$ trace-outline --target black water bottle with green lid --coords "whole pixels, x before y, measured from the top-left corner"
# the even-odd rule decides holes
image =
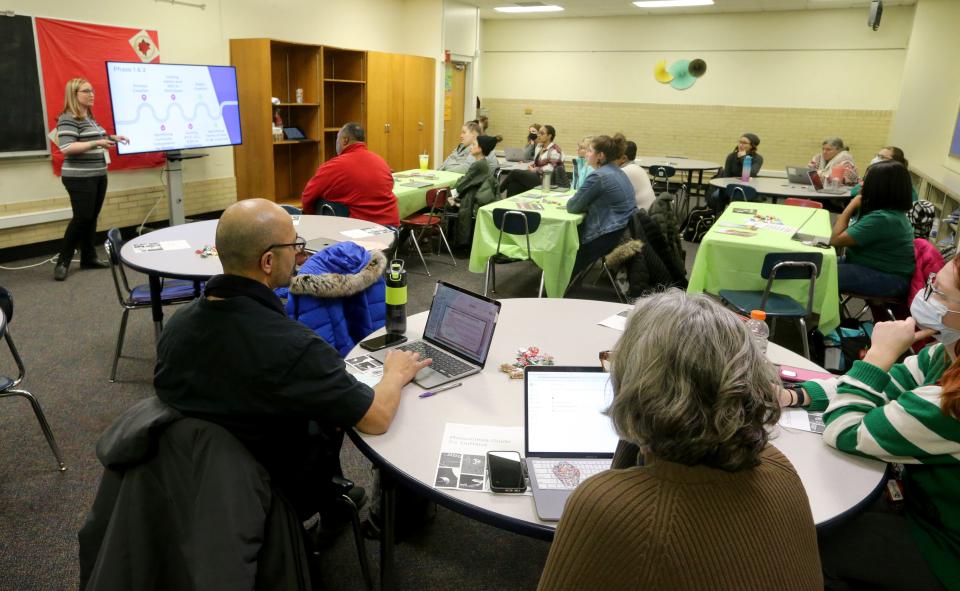
[[[386,333],[391,334],[406,334],[407,278],[403,260],[395,259],[390,261],[390,267],[386,275]]]

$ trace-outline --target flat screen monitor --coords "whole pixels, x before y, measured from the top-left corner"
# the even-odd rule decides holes
[[[135,63],[106,61],[111,104],[116,134],[129,137],[129,144],[117,144],[119,154],[130,154],[237,145],[242,143],[236,75],[236,68],[228,66]]]

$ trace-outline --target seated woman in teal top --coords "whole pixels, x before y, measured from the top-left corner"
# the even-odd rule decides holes
[[[593,136],[585,136],[578,144],[578,150],[577,155],[573,160],[573,179],[571,188],[577,190],[581,187],[589,174],[593,172],[593,168],[587,163],[586,154],[593,139]]]
[[[901,163],[894,161],[881,161],[870,166],[864,179],[862,192],[850,202],[835,222],[830,242],[831,246],[846,247],[845,255],[838,263],[839,292],[881,297],[898,297],[906,295],[915,267],[912,227],[906,214],[911,208],[911,180],[908,171]],[[858,209],[859,218],[850,223]]]

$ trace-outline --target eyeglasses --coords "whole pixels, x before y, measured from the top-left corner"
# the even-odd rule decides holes
[[[599,351],[599,360],[602,370],[609,373],[611,371],[613,356],[613,352],[609,350]]]
[[[77,93],[92,94],[93,94],[96,92],[92,89],[81,89],[77,91]]]
[[[275,248],[286,247],[293,247],[296,254],[300,255],[305,253],[306,244],[306,240],[302,237],[298,235],[294,243],[272,244],[266,248],[261,255],[265,254]]]
[[[930,273],[927,280],[923,293],[923,300],[928,301],[932,293],[937,295],[946,302],[951,302],[955,304],[960,304],[958,301],[951,298],[941,291],[934,287],[933,283],[936,278],[937,273]],[[953,313],[960,314],[960,310],[955,310],[947,309],[947,313]]]

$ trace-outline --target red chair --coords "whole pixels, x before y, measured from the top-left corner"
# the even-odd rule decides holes
[[[456,266],[456,261],[443,231],[442,224],[447,206],[447,201],[450,196],[450,190],[446,188],[437,188],[428,190],[425,201],[428,213],[418,213],[401,220],[401,233],[405,230],[409,231],[428,277],[430,273],[419,244],[420,239],[427,230],[434,230],[438,232],[451,257],[454,266]]]
[[[791,206],[804,207],[818,209],[822,209],[823,207],[822,203],[813,200],[798,198],[787,198],[784,202],[785,205]]]

